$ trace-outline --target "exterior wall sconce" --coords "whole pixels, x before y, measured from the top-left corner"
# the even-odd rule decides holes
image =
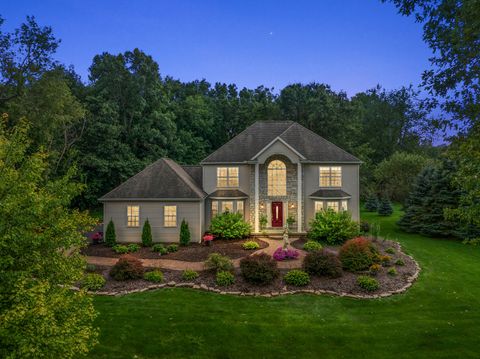
[[[295,208],[295,204],[293,203],[291,203],[289,207],[292,209]]]
[[[262,202],[260,202],[260,209],[264,209],[264,203]]]

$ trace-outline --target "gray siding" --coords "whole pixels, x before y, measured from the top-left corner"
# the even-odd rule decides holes
[[[181,221],[184,219],[188,222],[191,234],[191,241],[196,242],[200,241],[204,231],[203,219],[204,215],[204,209],[203,201],[176,201],[161,202],[153,201],[140,201],[124,202],[104,202],[104,221],[105,229],[111,218],[114,222],[118,242],[141,242],[141,235],[144,222],[148,218],[152,228],[153,242],[178,242]],[[177,205],[177,227],[164,227],[164,222],[163,209],[165,205]],[[140,227],[127,227],[127,205],[136,205],[140,206]]]
[[[203,165],[203,190],[209,194],[217,190],[217,167],[239,167],[239,185],[238,189],[245,193],[249,193],[250,189],[249,179],[250,173],[250,165],[238,165],[231,164],[227,165]]]

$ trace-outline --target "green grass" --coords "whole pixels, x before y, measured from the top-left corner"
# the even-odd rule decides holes
[[[100,342],[92,353],[91,358],[156,358],[160,357],[237,358],[280,357],[332,358],[479,358],[478,338],[480,331],[480,248],[464,245],[456,241],[427,238],[403,233],[394,225],[400,214],[397,207],[393,217],[384,218],[368,213],[363,213],[363,219],[380,222],[383,233],[400,242],[406,252],[414,256],[422,267],[421,277],[405,294],[377,300],[359,300],[335,297],[306,295],[285,296],[272,299],[226,296],[186,289],[171,289],[135,294],[122,297],[97,297],[94,302],[100,314],[96,323],[101,328]]]

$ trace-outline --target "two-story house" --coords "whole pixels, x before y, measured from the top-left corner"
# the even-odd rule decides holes
[[[293,217],[295,222],[290,228],[291,232],[304,233],[316,212],[328,208],[338,211],[349,211],[354,220],[359,220],[359,172],[360,160],[299,124],[291,121],[266,121],[255,123],[211,154],[197,166],[182,166],[170,159],[160,159],[101,198],[104,205],[104,221],[114,220],[118,242],[140,242],[143,222],[148,218],[151,225],[154,241],[165,242],[178,241],[181,220],[185,219],[189,224],[193,240],[200,241],[204,232],[207,231],[212,217],[224,211],[240,212],[252,226],[254,235],[264,230],[268,233],[277,233],[282,231],[288,217]],[[266,227],[261,229],[261,224],[266,218]]]

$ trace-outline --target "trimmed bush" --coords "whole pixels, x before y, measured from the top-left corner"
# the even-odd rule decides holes
[[[405,262],[401,259],[397,259],[397,262],[396,260],[395,265],[402,266],[406,265],[405,264]]]
[[[199,277],[199,273],[193,270],[187,269],[183,271],[182,275],[182,279],[185,280],[194,280],[198,278]]]
[[[381,216],[390,216],[393,212],[393,208],[390,201],[388,199],[384,198],[385,199],[382,199],[377,210],[378,214]]]
[[[245,222],[243,216],[239,213],[235,213],[225,212],[216,216],[212,219],[209,232],[216,237],[227,239],[231,239],[244,238],[250,235],[251,229],[251,225]]]
[[[279,271],[277,266],[277,262],[269,255],[264,253],[256,254],[243,258],[240,262],[240,267],[242,275],[245,280],[250,283],[262,285],[268,284],[274,281],[279,275]]]
[[[396,276],[397,274],[397,270],[394,268],[390,268],[387,273],[392,276]]]
[[[246,241],[246,242],[242,244],[243,249],[248,250],[255,250],[260,248],[260,245],[255,241]]]
[[[105,279],[102,275],[94,273],[90,273],[85,275],[81,282],[81,287],[89,291],[96,291],[102,288],[103,288],[106,283]]]
[[[386,253],[391,254],[395,254],[395,249],[390,247],[391,248],[387,248],[385,251]]]
[[[136,244],[132,243],[127,246],[128,248],[128,252],[133,253],[133,252],[137,252],[140,248],[140,246]]]
[[[309,274],[301,270],[296,269],[294,270],[290,270],[283,278],[285,283],[290,285],[297,286],[304,286],[309,284],[310,283],[310,279]]]
[[[106,232],[105,235],[105,244],[110,247],[111,247],[115,246],[116,242],[116,236],[115,227],[113,221],[114,220],[110,220],[107,226]]]
[[[110,271],[110,276],[116,280],[120,281],[124,280],[133,279],[138,279],[143,277],[144,269],[142,264],[140,260],[130,255],[123,255],[117,262]]]
[[[180,232],[180,239],[179,241],[181,246],[187,246],[190,242],[191,236],[189,227],[188,222],[184,221],[186,220],[184,218],[181,223]]]
[[[112,248],[115,253],[120,254],[125,254],[129,252],[129,248],[125,245],[122,245],[118,244],[112,247]]]
[[[369,196],[366,201],[364,207],[367,212],[376,212],[378,208],[378,204],[379,205],[377,197],[373,196]]]
[[[339,259],[335,254],[330,252],[323,249],[324,250],[310,252],[306,255],[303,261],[303,269],[308,273],[312,275],[323,276],[327,276],[333,278],[337,278],[342,276],[342,267],[341,263]]]
[[[369,268],[369,271],[371,275],[377,275],[380,270],[381,270],[382,266],[376,263],[372,264]]]
[[[228,286],[234,284],[235,280],[234,276],[231,272],[227,271],[218,271],[216,275],[216,284],[219,286]]]
[[[357,284],[363,289],[369,292],[375,291],[379,288],[379,284],[377,280],[371,277],[367,276],[359,276],[357,279]]]
[[[164,277],[163,273],[159,270],[152,270],[154,271],[145,272],[143,278],[148,281],[158,283],[163,282],[164,278]]]
[[[392,257],[388,255],[381,255],[380,257],[380,261],[383,266],[390,266]]]
[[[142,235],[141,240],[142,238],[142,244],[144,247],[148,247],[152,246],[153,239],[152,238],[151,226],[149,222],[148,218],[147,218],[144,224],[142,231]]]
[[[349,212],[345,211],[336,212],[331,209],[327,209],[326,211],[321,211],[317,212],[314,219],[310,223],[310,230],[308,233],[308,238],[319,241],[324,241],[330,244],[340,244],[349,239],[353,238],[359,234],[359,228],[357,223],[352,220]]]
[[[210,270],[219,271],[233,271],[233,264],[230,258],[229,258],[218,253],[211,253],[205,263],[205,268]]]
[[[339,257],[342,263],[343,268],[349,271],[355,272],[368,269],[374,262],[376,255],[378,252],[376,248],[371,241],[363,237],[357,237],[346,242],[340,249],[339,253]]]
[[[152,251],[155,252],[156,252],[162,255],[164,255],[168,253],[168,251],[163,244],[155,244],[154,246],[153,244]]]
[[[303,245],[303,249],[308,252],[317,251],[321,250],[323,248],[321,244],[315,241],[311,240],[309,240]]]
[[[177,252],[178,250],[178,245],[176,244],[171,244],[166,247],[167,252],[170,253]]]

